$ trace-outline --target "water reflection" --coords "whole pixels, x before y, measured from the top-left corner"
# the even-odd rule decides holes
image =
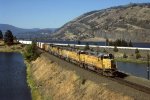
[[[132,75],[139,77],[142,77],[147,79],[147,64],[143,64],[131,63],[121,62],[117,62],[117,66],[120,71],[131,74]]]
[[[31,100],[30,90],[29,89],[26,82],[26,69],[25,64],[24,64],[22,55],[18,53],[0,53],[0,100]]]

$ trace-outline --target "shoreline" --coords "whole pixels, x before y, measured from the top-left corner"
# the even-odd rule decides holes
[[[27,73],[26,77],[28,86],[29,86],[32,98],[32,100],[42,100],[41,97],[42,97],[39,91],[38,92],[38,88],[35,84],[37,83],[33,80],[33,77],[31,71],[31,64],[26,60],[24,60],[24,62],[26,66],[26,75]]]
[[[5,53],[13,52],[16,53],[20,53],[22,56],[24,60],[24,64],[26,65],[26,80],[27,84],[30,89],[30,93],[31,93],[32,100],[42,100],[41,97],[40,92],[38,91],[34,81],[32,77],[30,67],[31,69],[31,63],[29,62],[25,59],[23,54],[24,46],[21,45],[23,44],[17,44],[10,46],[4,45],[0,46],[0,52]]]
[[[130,63],[143,64],[147,64],[147,61],[138,60],[130,59],[118,58],[116,58],[115,61],[118,62]],[[150,64],[150,61],[149,62]]]

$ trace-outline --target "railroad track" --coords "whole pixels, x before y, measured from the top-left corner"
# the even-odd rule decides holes
[[[150,88],[139,84],[135,83],[125,80],[124,79],[119,77],[120,76],[116,77],[112,77],[114,78],[110,77],[104,76],[100,73],[96,72],[93,70],[89,70],[87,71],[93,72],[103,77],[107,78],[111,80],[119,83],[129,87],[133,88],[137,90],[145,93],[150,94]],[[120,73],[119,71],[118,73]]]
[[[145,93],[150,94],[150,88],[145,86],[143,86],[139,84],[135,83],[125,80],[121,77],[117,76],[119,77],[115,77],[111,78],[113,77],[109,77],[102,75],[102,74],[90,69],[86,69],[82,67],[79,68],[82,68],[89,71],[99,75],[106,78],[119,83],[129,87],[133,88],[137,90]],[[70,63],[72,62],[62,59],[63,60],[68,62]],[[54,55],[53,56],[60,58],[58,56]],[[119,72],[117,72],[122,74],[124,73]],[[75,64],[75,65],[79,67],[77,64]],[[53,55],[50,53],[49,53],[49,54]],[[72,64],[74,64],[73,62]],[[42,49],[42,51],[43,51],[43,50]],[[46,51],[45,50],[45,52],[46,52]],[[124,75],[125,75],[126,74],[124,74]]]
[[[130,87],[145,93],[150,94],[150,88],[145,86],[140,85],[136,83],[131,82],[118,77],[113,77],[115,78],[111,78],[111,80],[116,81],[117,81],[117,82]]]

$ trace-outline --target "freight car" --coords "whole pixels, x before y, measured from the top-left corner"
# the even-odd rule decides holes
[[[112,54],[101,54],[97,56],[98,55],[93,55],[88,52],[83,51],[75,49],[69,48],[64,46],[49,44],[42,44],[42,46],[40,46],[40,48],[48,52],[49,52],[54,55],[73,63],[78,65],[83,68],[92,70],[102,74],[106,76],[116,76],[116,72],[117,70],[116,65],[114,61],[114,58]]]

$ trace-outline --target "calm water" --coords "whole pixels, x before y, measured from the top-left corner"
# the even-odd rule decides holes
[[[121,62],[117,62],[117,66],[119,70],[123,72],[128,73],[131,75],[133,75],[139,77],[146,78],[147,80],[147,64],[143,64],[131,63]]]
[[[0,100],[31,100],[31,97],[30,90],[27,85],[26,80],[26,67],[23,61],[23,58],[21,54],[17,53],[0,53]]]

